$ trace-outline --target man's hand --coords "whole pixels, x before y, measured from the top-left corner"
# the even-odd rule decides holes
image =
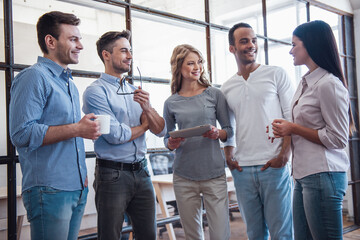
[[[242,170],[242,169],[238,164],[238,163],[234,158],[234,152],[235,150],[233,146],[225,146],[224,149],[225,158],[227,163],[228,168],[231,170],[236,169],[241,172]]]
[[[180,148],[181,143],[186,140],[184,139],[186,138],[175,138],[169,137],[167,146],[170,150],[174,150],[178,148],[179,146]]]
[[[133,98],[135,102],[138,102],[143,110],[144,111],[149,111],[151,109],[149,93],[145,91],[139,86],[134,92],[134,98]]]
[[[97,121],[93,121],[92,119],[96,119],[96,117],[94,113],[91,113],[86,115],[77,123],[76,124],[77,136],[82,137],[88,139],[96,140],[101,134],[99,131],[100,129],[99,123]]]
[[[84,185],[85,189],[88,185],[88,177],[87,175],[85,181]]]
[[[285,166],[288,161],[288,157],[282,154],[279,154],[279,156],[268,161],[261,169],[261,171],[263,171],[270,167],[275,168],[281,168]]]
[[[227,165],[230,170],[236,169],[241,172],[242,170],[241,166],[239,166],[238,162],[235,160],[232,159],[228,160],[227,158],[226,162],[227,160]]]

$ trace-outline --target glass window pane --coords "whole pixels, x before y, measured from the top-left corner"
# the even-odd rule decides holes
[[[143,83],[143,89],[148,92],[149,92],[150,96],[150,101],[153,108],[158,112],[160,116],[163,116],[163,109],[164,103],[169,96],[171,95],[170,84],[163,84],[147,83]],[[160,138],[153,134],[149,131],[146,132],[146,137],[147,147],[150,148],[164,148],[163,138],[162,137]],[[135,81],[135,85],[137,84]]]
[[[36,24],[40,16],[47,12],[56,10],[74,14],[82,20],[79,27],[82,37],[82,43],[85,49],[81,51],[79,64],[75,65],[70,65],[70,68],[93,71],[103,71],[104,67],[96,51],[96,42],[101,35],[108,31],[121,31],[126,28],[125,24],[124,9],[119,7],[112,7],[111,10],[99,10],[90,6],[88,7],[52,0],[41,1],[33,0],[22,1],[24,0],[14,0],[13,8],[14,14],[14,44],[15,62],[19,64],[26,64],[31,65],[36,62],[37,56],[43,55],[37,42],[36,28]],[[104,7],[105,3],[100,5]],[[26,35],[26,41],[23,40]]]
[[[133,31],[132,35],[133,47],[133,57],[134,65],[139,67],[143,76],[170,79],[171,77],[171,73],[170,60],[173,49],[180,44],[188,44],[192,45],[202,53],[205,60],[207,59],[206,52],[206,45],[205,28],[195,25],[182,23],[168,19],[160,18],[137,12],[133,12]]]
[[[235,74],[237,70],[236,62],[233,54],[229,50],[228,36],[228,32],[220,31],[213,29],[211,29],[211,50],[212,72],[212,84],[222,84]]]
[[[243,1],[223,0],[210,0],[210,21],[216,24],[231,27],[235,24],[241,22],[245,22],[251,25],[257,34],[263,35],[263,28],[262,5],[262,0]]]
[[[5,73],[4,71],[0,71],[0,112],[3,113],[0,117],[0,156],[6,156],[7,154],[7,128],[6,124],[7,124],[6,107],[6,93]]]
[[[80,107],[82,110],[83,103],[83,99],[82,97],[84,92],[89,85],[97,79],[95,78],[89,78],[77,77],[73,77],[74,81],[75,84],[78,89],[80,98]],[[84,139],[85,149],[86,152],[89,152],[94,151],[94,146],[93,141],[88,139]],[[81,110],[81,115],[84,116],[84,114]]]
[[[292,33],[295,28],[300,24],[306,22],[306,4],[298,1],[288,0],[267,0],[267,29],[268,37],[291,42]],[[283,20],[286,19],[286,21]]]
[[[3,0],[0,0],[0,31],[0,62],[4,62],[5,61],[4,48],[4,31],[3,10]]]
[[[159,1],[137,0],[133,0],[130,2],[135,4],[140,5],[161,11],[166,12],[172,13],[178,15],[203,21],[205,21],[205,12],[204,1],[182,0],[163,0]]]
[[[300,75],[295,75],[300,73],[296,71],[294,66],[293,63],[293,58],[289,53],[291,46],[277,43],[269,41],[269,65],[274,65],[282,67],[288,74],[292,81],[294,88],[297,84],[297,83],[301,77]]]
[[[335,13],[327,11],[321,8],[314,6],[310,5],[310,17],[311,21],[316,20],[322,20],[324,21],[330,25],[332,29],[339,48],[339,49],[343,49],[340,46],[342,37],[340,36],[341,32],[341,16]]]

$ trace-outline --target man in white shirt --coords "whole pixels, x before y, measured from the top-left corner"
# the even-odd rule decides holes
[[[292,214],[291,206],[292,200],[292,182],[288,162],[290,155],[290,137],[270,141],[266,129],[273,119],[283,118],[288,120],[292,119],[290,106],[294,91],[291,81],[285,71],[279,67],[261,65],[255,61],[258,49],[256,35],[251,26],[245,23],[240,23],[233,26],[229,32],[229,51],[234,54],[238,68],[238,72],[222,85],[222,90],[229,105],[233,128],[236,129],[236,145],[234,138],[230,138],[225,144],[225,154],[228,166],[231,170],[235,184],[240,211],[247,226],[247,233],[249,240],[268,239],[270,231],[271,240],[286,240],[293,239]]]

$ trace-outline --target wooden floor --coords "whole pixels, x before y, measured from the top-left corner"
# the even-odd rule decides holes
[[[234,212],[233,215],[233,221],[230,222],[231,230],[231,236],[230,240],[247,240],[246,230],[244,222],[243,222],[239,212]],[[344,234],[344,240],[360,240],[360,229],[357,229],[357,230]],[[184,232],[182,228],[174,228],[175,233],[176,237],[177,240],[183,240],[185,239]],[[158,230],[158,239],[165,240],[169,240],[169,238],[167,232],[164,232],[161,237],[159,234],[160,228]],[[79,234],[82,235],[92,233],[97,230],[96,229],[92,229],[87,231],[83,231]],[[347,221],[345,217],[344,220],[344,227],[347,227],[353,225],[353,222],[351,222]],[[205,227],[205,238],[206,240],[210,239],[209,234],[208,227]]]

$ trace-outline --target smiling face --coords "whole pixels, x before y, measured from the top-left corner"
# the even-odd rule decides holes
[[[307,64],[311,58],[310,57],[303,43],[297,36],[293,35],[292,40],[292,48],[289,53],[293,56],[294,65],[296,66],[301,65],[307,65]]]
[[[199,80],[203,70],[203,62],[199,55],[193,52],[190,52],[185,58],[183,62],[181,70],[182,78],[184,80],[194,81],[198,81]]]
[[[125,38],[121,38],[117,40],[116,40],[114,44],[113,45],[112,51],[111,53],[105,50],[104,49],[103,57],[105,62],[106,68],[107,68],[111,69],[114,73],[118,74],[122,74],[130,71],[132,59],[131,48],[129,41]]]
[[[235,44],[234,46],[230,45],[230,52],[234,54],[236,59],[238,63],[246,65],[251,64],[255,62],[258,48],[256,35],[252,28],[240,27],[234,31],[234,36]]]
[[[56,40],[56,48],[54,48],[54,57],[56,58],[53,60],[66,69],[68,64],[77,64],[79,61],[79,57],[80,51],[84,48],[80,41],[81,37],[78,27],[73,25],[65,24],[61,24],[59,28],[60,30],[60,34],[58,40]]]

